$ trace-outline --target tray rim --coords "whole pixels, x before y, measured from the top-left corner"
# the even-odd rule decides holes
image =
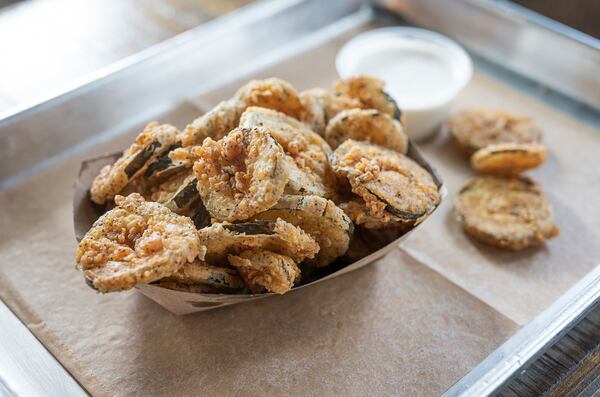
[[[593,271],[589,273],[535,319],[526,325],[448,390],[444,395],[452,396],[459,395],[490,395],[528,363],[566,332],[583,317],[596,304],[600,301],[600,264]],[[95,83],[122,71],[121,67],[115,67],[107,76],[101,73],[93,80],[46,101],[39,102],[28,108],[0,119],[0,131],[6,126],[10,127],[11,122],[24,118],[39,111],[56,105],[60,106],[63,96],[72,96],[74,92],[93,88]],[[285,12],[286,8],[303,3],[310,3],[311,0],[291,0],[285,2],[285,6],[280,11]],[[2,313],[3,320],[12,316],[16,321],[21,322],[10,310],[8,314]],[[252,8],[252,13],[247,13],[255,18],[256,9]],[[132,64],[143,61],[146,57],[141,57]],[[231,15],[227,23],[237,20]],[[260,6],[267,10],[264,2],[255,6]],[[212,23],[215,29],[221,25],[217,23]],[[54,358],[56,366],[63,367]],[[0,385],[4,382],[0,372]],[[523,352],[515,362],[518,352]],[[472,0],[459,0],[463,3]],[[45,350],[42,344],[38,348]],[[57,379],[56,383],[64,381]],[[273,2],[266,2],[267,6]]]

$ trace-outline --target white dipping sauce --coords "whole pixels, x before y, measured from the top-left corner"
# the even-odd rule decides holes
[[[386,81],[385,90],[393,97],[406,115],[409,135],[417,139],[425,136],[437,128],[447,114],[452,100],[470,79],[472,72],[472,65],[469,57],[457,44],[443,36],[433,32],[415,28],[398,27],[379,29],[358,36],[345,45],[338,55],[336,63],[340,76],[344,78],[360,74],[370,75]]]

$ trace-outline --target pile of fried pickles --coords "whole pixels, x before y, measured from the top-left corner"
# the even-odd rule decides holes
[[[522,173],[541,166],[545,162],[547,155],[547,148],[542,142],[542,130],[533,123],[532,118],[501,111],[482,108],[465,110],[451,117],[446,124],[455,144],[470,158],[471,167],[483,175],[470,178],[461,187],[454,200],[454,209],[458,220],[467,234],[479,242],[505,250],[518,251],[542,245],[548,240],[558,236],[559,230],[555,223],[552,206],[542,189],[535,181]]]
[[[117,161],[101,169],[90,189],[90,199],[104,211],[78,245],[75,262],[89,286],[100,292],[123,291],[142,283],[177,290],[200,293],[285,293],[297,285],[311,281],[357,260],[380,248],[424,220],[442,200],[435,181],[430,173],[406,155],[409,146],[400,109],[385,91],[383,81],[367,76],[357,76],[334,83],[332,91],[316,87],[299,93],[289,82],[274,78],[251,81],[239,89],[235,95],[194,120],[182,131],[168,124],[149,123]]]

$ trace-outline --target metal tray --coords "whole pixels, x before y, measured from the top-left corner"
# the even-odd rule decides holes
[[[0,189],[5,189],[43,170],[114,136],[121,131],[155,114],[167,111],[183,101],[283,59],[319,46],[332,38],[375,21],[385,24],[402,23],[388,12],[376,12],[367,1],[324,2],[316,0],[285,0],[263,2],[194,29],[99,72],[78,86],[20,109],[9,110],[0,116]],[[600,126],[599,74],[594,73],[600,61],[597,42],[550,24],[503,3],[465,0],[442,2],[431,0],[376,1],[377,5],[411,20],[452,36],[476,53],[476,65],[500,80],[529,93],[596,127]],[[515,335],[446,392],[448,396],[465,395],[482,396],[496,393],[600,304],[600,266],[596,268],[537,318],[518,331]],[[0,320],[3,325],[0,352],[11,360],[0,360],[0,394],[29,395],[43,394],[62,395],[86,394],[83,390],[1,302]],[[558,68],[565,61],[555,58],[540,64],[533,49],[514,54],[501,67],[494,63],[507,55],[507,40],[515,40],[515,25],[524,34],[550,46],[560,46],[563,56],[567,53],[584,60],[575,70]],[[496,23],[497,27],[513,34],[506,39],[502,34],[492,36],[478,33],[486,24],[465,24],[465,18]],[[29,357],[38,354],[44,358],[43,371],[35,372],[30,366]],[[551,78],[558,70],[565,78],[558,83]],[[541,96],[538,82],[552,89]],[[23,347],[6,343],[17,340]],[[171,62],[184,56],[185,62]],[[30,155],[22,157],[26,149]]]

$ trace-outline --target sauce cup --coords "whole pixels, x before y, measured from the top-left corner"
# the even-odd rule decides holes
[[[434,133],[448,116],[453,101],[471,79],[473,72],[473,65],[470,57],[462,47],[452,40],[438,33],[423,29],[410,27],[388,27],[374,30],[358,35],[344,45],[338,53],[336,59],[336,68],[341,78],[347,78],[356,75],[370,75],[384,80],[386,84],[385,91],[394,98],[405,116],[407,134],[414,140],[424,139]]]

